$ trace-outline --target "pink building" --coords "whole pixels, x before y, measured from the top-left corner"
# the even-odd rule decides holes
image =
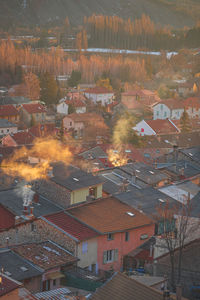
[[[103,198],[105,199],[96,200],[86,204],[80,205],[76,207],[68,209],[69,213],[100,233],[97,239],[98,240],[97,255],[97,260],[98,270],[109,270],[113,269],[117,271],[123,268],[123,257],[143,243],[143,242],[154,234],[154,224],[152,220],[140,212],[114,198]]]

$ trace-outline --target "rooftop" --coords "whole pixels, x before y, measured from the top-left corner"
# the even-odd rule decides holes
[[[113,94],[113,91],[108,89],[104,87],[97,87],[97,86],[93,88],[90,88],[84,91],[84,93],[95,94]]]
[[[157,134],[171,134],[180,132],[176,126],[168,119],[163,119],[165,120],[160,119],[156,119],[158,120],[145,120],[145,121],[156,133]]]
[[[7,119],[0,119],[0,128],[8,128],[17,127],[17,125],[8,121]]]
[[[42,105],[38,103],[31,103],[29,104],[23,104],[22,106],[27,112],[31,114],[36,113],[44,113],[46,112],[46,108]]]
[[[77,207],[67,209],[67,212],[77,218],[81,221],[90,226],[96,230],[102,233],[114,232],[118,232],[139,227],[147,225],[152,224],[152,220],[133,208],[121,202],[115,198],[110,197],[108,198],[103,198],[99,200],[95,200],[89,203],[77,206]]]
[[[13,279],[21,281],[32,277],[40,276],[43,274],[43,270],[35,266],[26,259],[26,256],[24,260],[24,258],[16,253],[12,250],[8,249],[0,249],[0,262],[1,268],[3,268],[5,274],[12,277]]]
[[[0,117],[12,116],[16,116],[19,115],[18,110],[12,105],[0,105]]]
[[[62,211],[58,213],[46,216],[45,219],[47,219],[47,220],[66,232],[67,233],[74,237],[79,241],[81,241],[89,239],[94,237],[98,235],[98,233],[84,224],[74,218],[68,214]]]
[[[0,272],[0,277],[2,281],[1,280],[0,289],[0,297],[1,297],[22,286],[22,284],[21,283],[16,281],[1,273]]]
[[[21,216],[23,213],[23,203],[24,205],[23,189],[21,188],[14,188],[16,189],[11,189],[3,191],[0,191],[0,204],[2,205],[10,211],[16,216]],[[58,212],[62,210],[59,206],[40,195],[38,200],[37,203],[32,200],[33,197],[30,194],[30,200],[31,198],[30,204],[33,208],[33,215],[36,217],[47,215],[49,214]]]
[[[51,180],[60,185],[65,187],[66,188],[71,191],[81,189],[87,187],[94,186],[102,183],[102,181],[98,176],[94,176],[90,173],[87,173],[76,167],[70,166],[65,166],[60,163],[58,163],[54,165],[53,170],[54,177],[51,178]]]
[[[14,141],[15,141],[18,146],[23,145],[28,145],[33,144],[34,137],[28,132],[26,131],[18,131],[17,133],[11,134],[10,135]]]
[[[13,247],[13,251],[27,260],[44,270],[48,270],[59,266],[62,266],[76,262],[78,260],[67,251],[56,244],[50,241],[44,241],[46,242],[25,244],[16,246]]]
[[[121,273],[115,273],[112,278],[107,281],[103,286],[97,289],[90,299],[93,300],[108,300],[112,299],[119,300],[150,300],[148,299],[157,300],[162,300],[163,298],[163,294],[162,292],[152,288],[125,275]]]

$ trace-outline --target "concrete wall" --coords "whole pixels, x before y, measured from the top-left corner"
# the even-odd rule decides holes
[[[176,119],[174,120],[179,119],[180,119],[182,115],[182,114],[184,111],[184,109],[173,109],[171,112],[171,119]]]
[[[0,135],[6,135],[12,133],[16,133],[17,131],[17,127],[10,127],[6,128],[4,127],[0,127]]]
[[[164,104],[158,103],[160,104],[155,105],[153,108],[153,118],[154,120],[159,119],[163,119],[172,118],[171,116],[171,112],[169,108]]]
[[[64,102],[63,102],[57,105],[57,113],[68,115],[68,105]]]
[[[134,130],[136,130],[137,131],[139,135],[143,136],[146,135],[150,136],[152,135],[156,135],[155,131],[145,122],[145,120],[140,121],[142,122],[137,123],[135,127],[134,126]]]
[[[97,238],[93,238],[93,239],[88,240],[79,244],[78,247],[78,258],[81,260],[78,262],[78,266],[83,268],[91,266],[93,264],[97,264]],[[87,252],[83,253],[83,243],[87,243]]]

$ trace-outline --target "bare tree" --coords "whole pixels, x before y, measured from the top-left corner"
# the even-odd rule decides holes
[[[170,283],[173,291],[177,290],[176,289],[176,285],[181,283],[183,251],[184,247],[187,242],[191,241],[192,237],[195,238],[192,233],[199,227],[199,223],[198,219],[195,219],[191,217],[192,206],[189,193],[188,198],[182,203],[177,204],[170,207],[168,202],[164,207],[160,205],[157,209],[158,217],[158,223],[162,225],[162,238],[169,254],[171,271],[170,278]],[[175,253],[179,260],[175,260]],[[177,269],[177,276],[175,276],[175,272]],[[177,277],[177,279],[174,278]]]

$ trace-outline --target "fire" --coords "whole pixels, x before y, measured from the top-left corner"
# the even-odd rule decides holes
[[[112,165],[116,167],[121,166],[127,164],[127,160],[128,160],[126,156],[125,157],[123,153],[122,152],[122,151],[118,145],[117,149],[109,149],[107,152],[109,161],[113,164]]]
[[[60,144],[60,142],[54,139],[36,139],[34,144],[31,149],[24,147],[16,151],[12,158],[8,160],[4,160],[2,163],[4,173],[5,173],[11,176],[17,176],[21,177],[27,181],[30,181],[42,178],[46,178],[48,173],[51,169],[51,162],[61,161],[66,164],[71,163],[73,156],[68,147]],[[29,157],[37,157],[40,161],[34,166],[30,165],[25,162]]]

